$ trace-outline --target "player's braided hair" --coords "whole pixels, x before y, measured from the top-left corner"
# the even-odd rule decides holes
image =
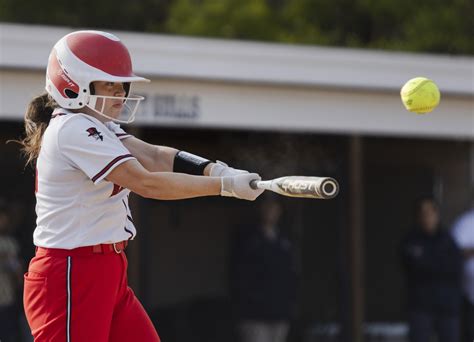
[[[39,154],[43,135],[50,121],[53,110],[59,106],[49,94],[45,93],[32,99],[27,108],[24,119],[25,134],[25,138],[16,142],[19,142],[22,146],[22,151],[27,160],[26,164],[34,164]]]

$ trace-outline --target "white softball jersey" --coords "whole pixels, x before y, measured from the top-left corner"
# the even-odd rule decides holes
[[[36,182],[35,186],[37,223],[34,233],[34,244],[39,247],[68,249],[105,243],[112,243],[132,239],[136,233],[128,202],[129,191],[109,182],[105,178],[115,167],[134,158],[120,140],[129,137],[118,125],[112,122],[103,123],[91,116],[80,113],[73,113],[61,108],[54,111],[49,125],[44,134],[36,168]]]

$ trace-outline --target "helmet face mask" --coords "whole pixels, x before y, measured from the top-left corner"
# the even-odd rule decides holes
[[[101,115],[101,116],[118,123],[122,123],[127,124],[133,122],[140,102],[144,100],[144,96],[132,95],[125,97],[112,96],[98,95],[89,95],[87,104],[85,106],[97,114]],[[106,113],[106,107],[107,101],[122,102],[122,106],[119,108],[117,108],[117,114]]]
[[[131,59],[127,49],[116,36],[105,32],[97,31],[76,31],[65,36],[56,43],[49,57],[46,75],[46,90],[60,106],[66,109],[79,109],[87,107],[106,118],[117,122],[128,123],[133,121],[139,104],[144,98],[140,96],[130,95],[129,84],[133,82],[149,82],[145,78],[137,76],[133,73]],[[126,90],[126,97],[115,97],[124,102],[124,108],[130,117],[124,119],[122,114],[119,118],[115,118],[100,110],[96,108],[100,95],[91,94],[91,83],[98,80],[108,82],[116,82],[123,83]],[[106,97],[102,101],[104,105]]]

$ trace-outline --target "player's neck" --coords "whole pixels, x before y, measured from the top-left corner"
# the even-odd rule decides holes
[[[91,116],[100,121],[103,123],[110,121],[110,120],[91,109],[92,108],[86,107],[81,108],[76,110],[70,110],[77,113],[82,113]]]

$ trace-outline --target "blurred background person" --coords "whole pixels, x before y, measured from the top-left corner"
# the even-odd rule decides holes
[[[235,315],[240,342],[281,342],[286,341],[292,316],[295,308],[296,290],[296,276],[294,252],[290,241],[281,234],[280,220],[282,213],[282,205],[275,200],[266,198],[261,205],[259,223],[239,229],[233,242],[231,253],[231,280],[233,309]]]
[[[441,227],[440,220],[439,207],[434,198],[428,196],[419,199],[415,205],[415,227],[405,238],[402,243],[402,257],[408,293],[408,301],[410,338],[410,342],[427,342],[432,341],[432,335],[436,334],[440,342],[458,342],[460,336],[459,329],[460,319],[461,287],[460,282],[462,266],[462,258],[461,253],[450,234]]]
[[[471,200],[471,208],[462,215],[458,219],[453,226],[452,232],[455,240],[462,251],[465,259],[464,264],[463,280],[464,302],[464,318],[463,322],[464,332],[464,341],[470,342],[474,341],[474,188],[473,190]]]
[[[18,323],[19,319],[19,290],[22,283],[22,274],[21,263],[19,259],[19,247],[17,242],[11,232],[12,225],[11,224],[10,213],[5,199],[0,198],[0,341],[5,342],[10,342],[16,340],[19,329]]]

